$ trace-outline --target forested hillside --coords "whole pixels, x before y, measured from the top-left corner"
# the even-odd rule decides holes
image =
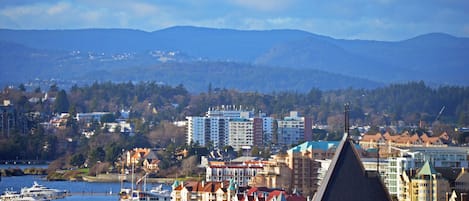
[[[179,147],[184,145],[184,128],[179,128],[168,122],[184,120],[186,116],[202,116],[211,107],[222,105],[241,105],[277,118],[282,118],[292,110],[298,110],[302,115],[312,117],[315,124],[329,124],[327,132],[340,134],[343,128],[343,104],[349,101],[351,105],[351,123],[358,126],[369,125],[373,127],[395,125],[401,120],[407,125],[417,125],[424,121],[424,129],[436,128],[443,129],[438,131],[454,132],[455,127],[469,126],[469,87],[446,86],[437,88],[430,88],[422,82],[413,82],[406,84],[397,84],[370,90],[360,89],[329,90],[325,91],[313,88],[306,93],[290,91],[270,93],[246,92],[231,89],[215,88],[208,84],[206,92],[191,94],[181,85],[174,87],[153,82],[127,83],[118,83],[104,82],[81,87],[75,85],[68,92],[53,85],[48,89],[26,90],[24,85],[12,88],[4,88],[0,96],[1,100],[9,100],[16,111],[19,121],[7,136],[4,132],[0,138],[0,156],[5,159],[18,157],[23,158],[55,159],[68,153],[79,153],[88,156],[97,147],[104,147],[104,151],[110,153],[109,160],[116,156],[116,150],[138,146],[163,147]],[[76,113],[101,111],[111,112],[117,117],[122,109],[130,110],[130,121],[135,124],[136,135],[132,137],[113,134],[109,135],[98,125],[93,126],[98,130],[97,135],[89,139],[83,137],[80,124],[72,118]],[[72,115],[62,129],[45,128],[40,123],[49,121],[54,113],[68,112]],[[440,110],[444,105],[445,109],[438,120],[436,119]],[[43,91],[47,92],[48,99],[42,99],[45,95]],[[339,135],[330,135],[331,140]]]
[[[431,33],[400,41],[343,40],[297,30],[267,30],[263,31],[219,29],[183,26],[169,28],[152,32],[123,29],[42,30],[16,30],[0,29],[0,85],[16,85],[36,80],[62,80],[69,83],[59,86],[68,88],[71,82],[78,81],[88,84],[107,81],[126,82],[154,81],[171,85],[184,84],[190,92],[204,92],[209,81],[216,87],[254,91],[265,93],[290,90],[305,93],[311,88],[318,88],[322,90],[341,89],[350,87],[371,89],[392,83],[402,83],[422,80],[433,86],[448,85],[469,86],[467,77],[469,60],[469,39],[456,37],[447,34]]]

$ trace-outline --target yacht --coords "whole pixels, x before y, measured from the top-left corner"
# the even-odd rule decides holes
[[[31,197],[25,196],[16,191],[11,191],[7,190],[1,195],[0,196],[0,201],[49,201],[48,199],[44,199],[33,197]]]
[[[26,187],[21,189],[21,195],[28,197],[43,199],[50,200],[56,199],[60,199],[65,197],[69,194],[68,192],[64,190],[52,189],[39,184],[35,181],[32,187]]]

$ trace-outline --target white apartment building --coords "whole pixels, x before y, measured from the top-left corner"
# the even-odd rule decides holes
[[[411,147],[406,150],[407,153],[415,153],[413,157],[418,162],[421,167],[425,161],[429,161],[431,166],[436,167],[455,167],[462,168],[460,167],[469,168],[469,163],[467,159],[469,152],[469,147]]]
[[[465,147],[411,147],[407,148],[392,148],[399,151],[399,156],[395,157],[387,157],[388,165],[384,177],[385,178],[384,182],[390,194],[398,197],[399,198],[405,197],[404,192],[405,189],[401,189],[404,184],[401,178],[404,171],[412,169],[416,169],[421,168],[427,160],[432,167],[442,167],[467,168],[468,164],[467,157],[469,153],[469,148]]]
[[[200,145],[205,146],[206,141],[205,140],[205,117],[188,116],[190,117],[186,117],[187,121],[187,139],[186,137],[187,142],[185,143],[190,144],[197,143]]]
[[[228,144],[228,126],[229,118],[221,117],[186,117],[187,121],[188,121],[187,126],[187,144],[191,144],[196,143],[201,146],[208,146],[209,144],[214,147],[222,147]]]
[[[419,168],[416,165],[415,161],[412,157],[408,156],[403,156],[401,157],[390,157],[386,160],[388,160],[388,165],[386,170],[386,174],[384,176],[385,181],[384,179],[385,184],[389,191],[390,195],[394,195],[399,198],[403,196],[403,189],[401,189],[404,184],[401,178],[402,173],[406,170]]]
[[[283,145],[287,145],[297,144],[301,142],[311,140],[312,136],[312,122],[310,118],[300,117],[298,116],[298,112],[294,111],[290,111],[290,116],[286,117],[282,120],[278,120],[278,133],[277,140],[278,144]]]
[[[239,186],[243,187],[247,186],[250,180],[255,177],[257,173],[263,170],[264,165],[267,161],[252,160],[252,158],[241,157],[231,161],[213,161],[209,162],[206,168],[206,182],[215,181],[228,181],[232,180]]]
[[[224,146],[229,145],[238,150],[244,147],[261,146],[266,144],[272,139],[273,127],[273,119],[270,117],[265,117],[265,114],[260,113],[261,117],[254,117],[253,111],[233,110],[237,107],[231,106],[223,106],[216,109],[210,108],[204,117],[193,117],[195,116],[186,117],[187,121],[187,144],[197,143],[202,146],[210,145],[217,148],[221,148]]]
[[[228,144],[234,148],[234,150],[239,150],[243,148],[245,148],[250,149],[254,144],[254,128],[253,124],[254,122],[248,119],[232,119],[229,123],[229,137]]]

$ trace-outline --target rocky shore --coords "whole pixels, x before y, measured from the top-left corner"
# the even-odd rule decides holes
[[[47,175],[47,169],[39,168],[27,168],[23,170],[24,169],[16,168],[9,168],[7,169],[0,169],[0,174],[2,177],[15,176],[34,175]]]

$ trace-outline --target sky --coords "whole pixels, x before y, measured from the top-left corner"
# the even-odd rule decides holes
[[[469,0],[75,0],[0,0],[0,28],[15,29],[71,29],[94,28],[127,28],[148,31],[154,31],[174,26],[193,26],[247,30],[296,29],[342,39],[358,39],[396,41],[407,39],[423,34],[434,32],[446,33],[460,37],[469,37]]]

